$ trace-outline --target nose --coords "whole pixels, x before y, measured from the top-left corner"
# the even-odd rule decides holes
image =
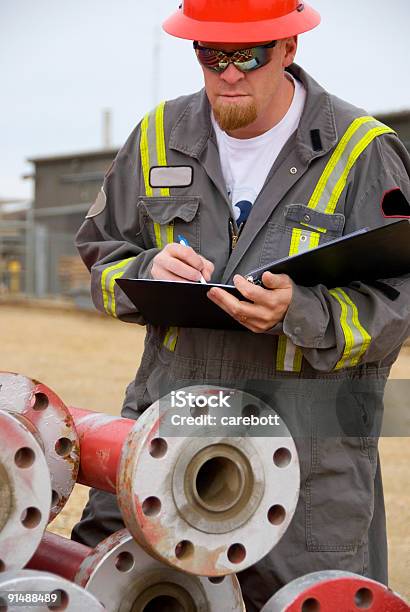
[[[220,78],[229,84],[232,85],[244,79],[245,79],[245,74],[237,68],[235,66],[233,63],[230,63],[226,69],[220,74]]]

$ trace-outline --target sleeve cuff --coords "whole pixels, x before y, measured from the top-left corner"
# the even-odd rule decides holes
[[[305,348],[319,348],[324,337],[328,323],[328,314],[325,309],[323,303],[316,294],[314,288],[308,288],[297,285],[293,283],[293,293],[291,302],[282,324],[283,328],[283,333],[297,346]]]

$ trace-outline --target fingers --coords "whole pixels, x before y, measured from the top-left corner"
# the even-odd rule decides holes
[[[267,331],[284,318],[292,297],[292,283],[287,275],[273,275],[269,273],[268,283],[272,285],[280,285],[274,290],[254,285],[238,275],[233,278],[235,286],[248,301],[242,301],[229,293],[219,288],[212,288],[208,293],[209,298],[232,317],[254,333],[262,333]]]
[[[151,276],[157,280],[173,280],[197,282],[201,279],[201,273],[208,282],[213,272],[214,267],[212,263],[195,252],[191,247],[187,247],[183,245],[172,243],[164,247],[154,258],[151,270]]]
[[[248,322],[252,321],[255,315],[255,311],[251,307],[255,308],[252,304],[238,300],[236,297],[219,288],[213,287],[207,294],[209,298],[223,310],[233,318],[249,329],[251,329]]]
[[[212,275],[214,271],[214,264],[208,260],[207,261],[204,257],[200,256],[202,260],[203,266],[202,271],[201,271],[203,276],[208,283],[211,279]]]
[[[285,274],[273,274],[269,272],[265,272],[262,277],[262,281],[264,286],[268,289],[285,289],[291,286],[291,281],[290,277]]]

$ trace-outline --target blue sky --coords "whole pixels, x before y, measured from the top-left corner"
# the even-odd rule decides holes
[[[101,129],[103,109],[112,109],[113,145],[121,145],[141,116],[157,102],[199,89],[202,85],[201,74],[189,42],[170,37],[161,31],[160,24],[178,5],[180,0],[69,0],[0,0],[0,72],[1,76],[0,115],[0,198],[30,197],[32,189],[31,181],[21,181],[21,175],[32,170],[27,158],[100,148],[102,143]],[[321,12],[323,20],[319,28],[300,37],[297,61],[329,90],[371,112],[410,109],[410,82],[408,75],[410,0],[311,0],[311,4]],[[158,61],[154,62],[156,44]]]

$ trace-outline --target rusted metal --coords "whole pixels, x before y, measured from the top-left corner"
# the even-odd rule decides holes
[[[27,563],[39,544],[48,522],[51,502],[51,487],[50,476],[46,460],[42,449],[20,415],[0,410],[0,572],[21,569]]]
[[[70,581],[74,581],[77,574],[82,563],[90,553],[92,549],[88,547],[50,532],[46,530],[35,553],[27,564],[25,568],[54,573]]]
[[[0,609],[9,612],[23,611],[38,612],[47,612],[52,609],[76,612],[102,612],[106,609],[102,605],[94,596],[77,585],[54,574],[24,569],[17,572],[6,572],[0,575]],[[57,604],[53,606],[51,596],[58,596]]]
[[[262,607],[262,612],[359,612],[364,609],[374,612],[409,612],[410,606],[398,595],[383,585],[367,578],[352,573],[333,570],[312,573],[294,580],[279,591]]]
[[[123,445],[128,435],[135,425],[134,420],[111,416],[70,406],[69,410],[73,419],[79,438],[81,451],[79,472],[77,482],[92,487],[114,493],[116,492],[117,473]]]
[[[52,489],[52,505],[49,519],[50,521],[62,510],[72,491],[76,481],[79,467],[79,442],[72,418],[67,408],[61,400],[51,389],[35,380],[15,373],[5,372],[0,372],[0,409],[10,411],[27,419],[35,429],[34,433],[43,449],[50,473]]]
[[[139,612],[147,610],[151,612],[162,612],[166,609],[175,610],[179,612],[220,612],[223,606],[224,612],[241,612],[245,610],[238,581],[235,576],[226,577],[220,582],[215,583],[206,578],[187,575],[169,567],[151,557],[139,547],[127,530],[121,530],[103,541],[94,550],[56,535],[47,532],[28,567],[54,572],[61,576],[71,579],[94,595],[108,610],[126,612]]]
[[[170,415],[191,416],[190,407],[173,408],[170,394],[153,405],[141,416],[131,432],[124,446],[118,474],[117,496],[125,524],[134,537],[146,551],[161,561],[188,573],[203,576],[224,576],[247,568],[265,556],[278,542],[286,530],[295,512],[299,494],[299,461],[294,441],[282,420],[271,437],[227,437],[213,437],[209,429],[205,436],[190,435],[182,428],[185,437],[167,435]],[[222,389],[223,393],[230,396],[231,412],[241,414],[245,408],[256,408],[260,417],[266,414],[274,415],[271,408],[250,394],[230,389]],[[198,397],[214,395],[222,390],[207,386],[196,386],[184,389],[186,394],[191,393]],[[208,405],[207,417],[218,417],[218,409]]]

